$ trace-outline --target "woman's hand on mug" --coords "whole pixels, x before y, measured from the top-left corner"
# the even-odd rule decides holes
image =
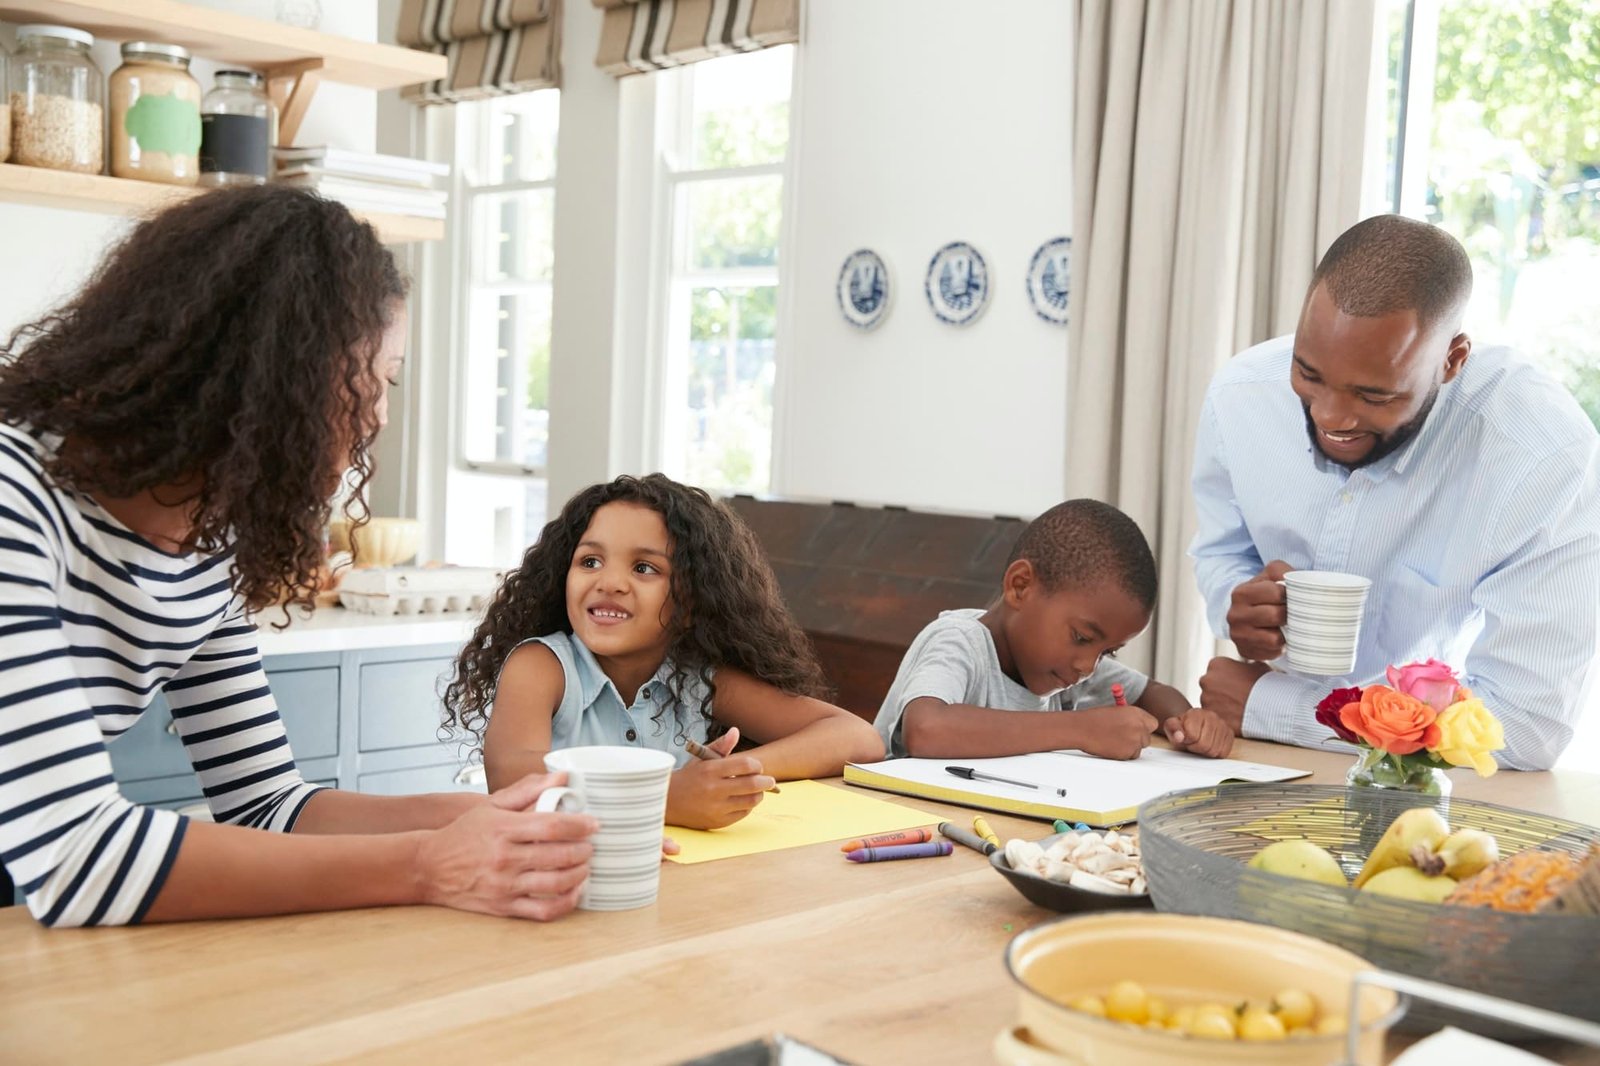
[[[545,789],[565,784],[565,774],[534,774],[492,794],[488,800],[442,828],[425,833],[418,848],[416,863],[423,902],[489,914],[551,920],[573,910],[588,874],[592,845],[588,842],[599,822],[588,814],[540,812],[533,809]]]
[[[1282,629],[1287,620],[1286,595],[1282,582],[1283,576],[1295,568],[1280,560],[1274,560],[1266,565],[1260,573],[1234,589],[1227,617],[1229,637],[1245,659],[1264,662],[1276,659],[1283,654],[1285,647]]]

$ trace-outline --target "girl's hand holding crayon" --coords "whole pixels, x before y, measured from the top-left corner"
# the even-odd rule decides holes
[[[714,829],[726,827],[743,818],[759,803],[764,793],[776,785],[775,778],[764,774],[759,760],[747,755],[729,755],[738,741],[738,729],[734,728],[707,747],[720,757],[708,760],[696,759],[674,773],[669,788],[666,817],[668,824],[697,829]]]

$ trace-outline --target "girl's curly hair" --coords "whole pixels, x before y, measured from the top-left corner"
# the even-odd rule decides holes
[[[191,547],[205,553],[232,551],[231,576],[236,592],[254,609],[286,598],[308,604],[316,590],[331,499],[348,464],[352,491],[344,512],[356,523],[366,519],[360,495],[371,475],[370,445],[377,432],[376,405],[384,384],[371,363],[408,285],[372,229],[338,204],[290,187],[269,185],[215,190],[172,207],[137,226],[105,259],[74,299],[14,332],[0,349],[0,420],[64,438],[47,470],[65,488],[119,497],[197,479],[199,488],[189,501],[196,511]]]
[[[623,476],[575,494],[525,554],[519,569],[506,578],[473,636],[458,657],[454,675],[445,692],[444,730],[466,732],[481,745],[500,670],[512,650],[524,639],[572,630],[566,607],[566,584],[574,553],[598,508],[620,500],[645,505],[661,515],[669,535],[671,612],[666,656],[675,667],[667,680],[670,708],[686,707],[685,694],[692,685],[704,686],[708,709],[715,697],[713,669],[735,667],[787,693],[827,698],[827,687],[811,645],[784,603],[774,575],[754,535],[735,512],[700,489],[680,484],[659,473],[641,477]]]

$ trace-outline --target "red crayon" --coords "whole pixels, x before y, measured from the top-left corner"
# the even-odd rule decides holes
[[[845,857],[852,862],[875,862],[951,855],[954,846],[948,839],[940,841],[906,844],[883,847],[869,847],[849,852]]]
[[[1124,689],[1120,683],[1113,683],[1111,687],[1111,692],[1116,706],[1127,706]]]
[[[931,828],[904,830],[853,840],[841,846],[841,852],[850,852],[875,847],[922,843],[933,840],[935,833]]]

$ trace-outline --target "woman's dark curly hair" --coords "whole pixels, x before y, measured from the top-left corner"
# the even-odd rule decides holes
[[[470,641],[461,652],[445,696],[445,730],[467,732],[481,745],[501,668],[512,650],[525,639],[572,630],[566,607],[566,582],[575,551],[597,510],[611,502],[638,503],[660,513],[669,536],[671,612],[666,655],[675,668],[667,680],[671,708],[686,707],[685,692],[697,681],[707,692],[706,707],[714,705],[713,669],[732,666],[790,694],[826,698],[827,686],[810,644],[781,598],[776,579],[755,536],[735,512],[700,489],[682,485],[658,473],[639,478],[623,476],[575,494],[526,553],[518,570],[506,578]]]
[[[349,518],[365,521],[360,494],[371,475],[370,445],[378,429],[375,406],[385,384],[372,368],[380,340],[408,286],[371,226],[355,219],[346,208],[304,191],[269,185],[213,191],[181,203],[140,224],[107,256],[85,287],[69,302],[16,331],[0,350],[0,420],[64,438],[47,470],[65,488],[120,497],[181,482],[199,485],[190,503],[197,519],[187,548],[208,553],[231,551],[233,587],[253,609],[287,598],[307,604],[316,591],[331,500],[348,465],[352,468]]]

